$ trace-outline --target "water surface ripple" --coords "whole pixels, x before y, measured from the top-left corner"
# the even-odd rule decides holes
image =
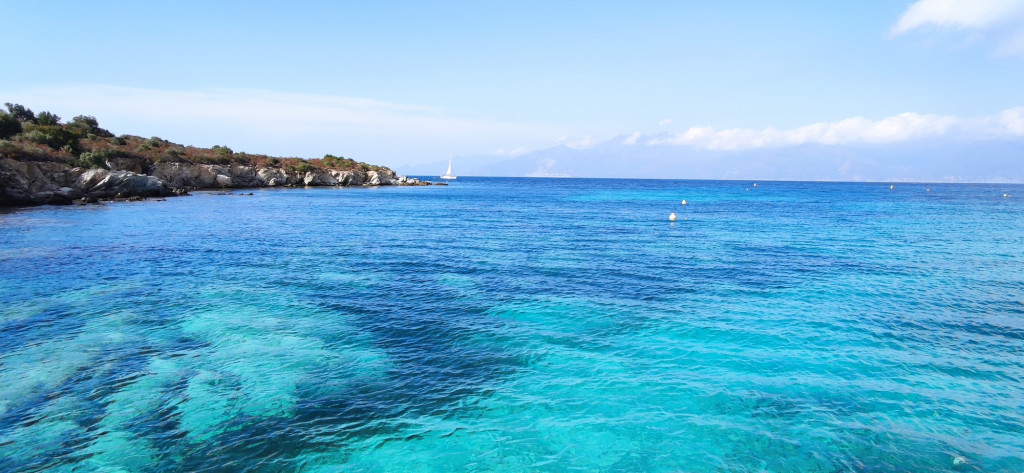
[[[0,471],[265,472],[393,471],[852,472],[1024,472],[1024,185],[884,184],[746,182],[461,178],[450,187],[259,190],[253,196],[204,193],[165,201],[24,209],[0,213]]]

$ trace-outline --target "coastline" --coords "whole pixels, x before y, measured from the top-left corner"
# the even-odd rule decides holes
[[[4,158],[0,160],[0,207],[17,207],[43,205],[68,205],[76,203],[93,203],[104,200],[122,201],[159,197],[185,196],[194,190],[240,189],[272,187],[361,186],[419,186],[431,183],[399,175],[390,169],[372,170],[336,170],[317,168],[305,170],[275,166],[263,166],[184,163],[157,163],[144,167],[138,161],[116,159],[106,160],[106,168],[84,168],[56,162],[26,161]]]

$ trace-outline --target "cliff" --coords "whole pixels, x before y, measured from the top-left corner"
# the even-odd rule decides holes
[[[0,206],[15,206],[93,202],[106,199],[132,199],[184,195],[194,189],[280,187],[291,186],[368,186],[391,185],[426,185],[420,181],[396,175],[392,170],[336,170],[315,168],[303,171],[271,166],[222,165],[186,163],[157,163],[142,168],[137,161],[112,159],[105,163],[109,169],[79,167],[57,162],[21,161],[3,157],[0,161]]]

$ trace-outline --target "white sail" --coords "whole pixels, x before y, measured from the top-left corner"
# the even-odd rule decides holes
[[[450,157],[449,162],[449,164],[447,170],[444,175],[440,176],[441,179],[456,179],[457,177],[454,173],[452,167],[452,161]]]

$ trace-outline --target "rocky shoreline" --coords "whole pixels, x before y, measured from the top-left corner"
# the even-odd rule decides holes
[[[123,159],[111,159],[106,162],[108,169],[74,167],[60,162],[24,161],[5,158],[0,160],[0,206],[66,205],[78,202],[87,203],[103,200],[139,200],[144,198],[188,195],[189,191],[203,189],[235,189],[268,187],[426,185],[430,183],[399,175],[389,170],[378,171],[313,169],[305,171],[269,166],[224,165],[184,163],[156,163],[144,168],[137,160]]]

